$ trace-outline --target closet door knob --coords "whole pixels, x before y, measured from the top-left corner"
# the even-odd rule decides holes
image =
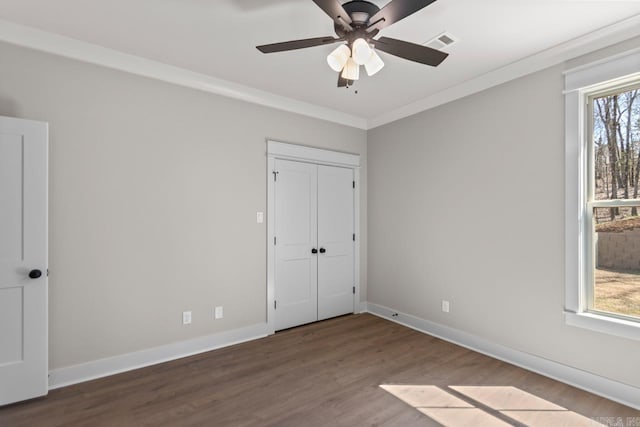
[[[322,255],[324,253],[326,252],[325,248],[323,248],[321,247],[319,251]]]
[[[42,276],[42,274],[41,270],[35,269],[33,270],[31,270],[28,275],[30,279],[36,279]]]
[[[319,251],[315,248],[312,248],[311,251],[312,254],[317,254],[318,252]]]

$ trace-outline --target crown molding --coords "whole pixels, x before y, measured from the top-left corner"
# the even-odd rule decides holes
[[[382,114],[367,121],[367,129],[372,129],[433,108],[541,70],[640,35],[640,14],[639,14],[548,49],[444,90],[394,110]]]
[[[143,58],[75,39],[0,19],[0,41],[118,70],[251,103],[365,130],[372,129],[422,112],[552,66],[611,45],[640,35],[640,14],[558,45],[406,105],[369,119],[286,97],[163,63]]]
[[[114,69],[174,84],[285,111],[361,129],[366,129],[366,119],[309,103],[304,102],[192,71],[136,56],[57,34],[3,20],[0,20],[0,41]]]

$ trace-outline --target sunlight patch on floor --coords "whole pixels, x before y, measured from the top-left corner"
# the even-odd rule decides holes
[[[593,426],[601,424],[592,419],[583,416],[574,412],[566,410],[567,411],[503,411],[502,413],[519,422],[529,426],[572,426]]]
[[[543,410],[566,411],[566,409],[553,403],[512,386],[450,386],[448,387],[462,394],[495,410]]]
[[[472,405],[457,397],[456,397],[436,386],[430,385],[381,385],[380,387],[412,406],[416,408],[430,407],[433,408],[474,408]]]
[[[529,426],[551,426],[575,427],[602,425],[595,420],[588,418],[513,386],[454,386],[442,387],[431,385],[396,385],[382,384],[381,388],[444,426],[462,427],[467,426],[506,426],[519,423]]]
[[[469,427],[504,427],[512,425],[495,417],[480,409],[474,408],[416,408],[421,412],[444,426]]]

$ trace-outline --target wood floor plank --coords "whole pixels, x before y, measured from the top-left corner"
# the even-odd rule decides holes
[[[516,425],[543,423],[552,420],[581,420],[608,417],[635,420],[640,426],[640,412],[550,379],[368,314],[360,314],[337,318],[284,331],[265,338],[141,369],[52,391],[47,397],[0,408],[0,427],[40,426],[317,426],[435,426],[478,417],[477,422],[493,419]],[[382,388],[382,385],[415,385],[419,394],[423,388],[455,397],[467,403],[469,413],[460,408],[446,408],[414,407]],[[491,399],[502,398],[506,402],[537,402],[546,401],[562,408],[556,414],[523,408],[493,408],[480,401],[485,392]],[[423,413],[434,414],[442,423],[437,422]],[[463,391],[473,389],[474,397],[466,396]]]

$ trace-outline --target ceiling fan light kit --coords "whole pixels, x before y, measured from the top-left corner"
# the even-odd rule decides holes
[[[331,69],[339,73],[338,87],[347,87],[359,78],[359,67],[363,64],[368,75],[372,76],[384,68],[384,63],[374,49],[405,59],[434,67],[439,65],[449,54],[429,47],[400,40],[385,37],[375,38],[382,29],[415,13],[437,0],[392,0],[381,9],[373,3],[363,0],[353,0],[342,4],[337,0],[313,0],[334,22],[334,29],[338,37],[321,37],[257,46],[257,49],[264,53],[280,52],[340,42],[346,42],[330,53],[326,60]]]
[[[351,56],[347,61],[346,65],[342,71],[341,76],[343,79],[350,80],[354,81],[359,79],[359,66]]]
[[[378,54],[372,48],[370,57],[368,61],[364,65],[368,76],[372,76],[378,72],[384,67],[384,63]]]
[[[353,49],[349,49],[348,45],[341,45],[329,54],[327,58],[327,62],[331,69],[341,74],[342,77],[349,80],[359,80],[359,66],[364,65],[368,75],[372,76],[384,67],[384,63],[378,54],[369,45],[364,39],[357,39],[353,44]]]
[[[359,65],[363,65],[367,62],[371,55],[371,49],[369,45],[366,40],[362,38],[358,38],[353,42],[352,49],[352,56],[355,63]]]
[[[341,45],[330,53],[327,59],[330,68],[337,72],[341,72],[351,55],[351,51],[347,45]]]

